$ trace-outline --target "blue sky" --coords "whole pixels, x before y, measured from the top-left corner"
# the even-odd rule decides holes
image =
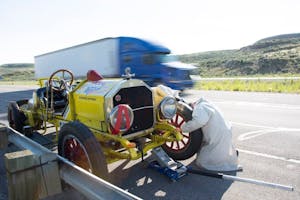
[[[178,54],[227,49],[234,49],[249,45],[260,39],[278,34],[295,33],[300,33],[300,0],[172,0],[91,0],[0,0],[0,64],[24,62],[34,62],[34,56],[55,50],[107,37],[124,36],[134,36],[154,40],[163,44],[171,49],[173,53]]]

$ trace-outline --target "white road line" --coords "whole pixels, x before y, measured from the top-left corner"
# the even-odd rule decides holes
[[[296,110],[300,109],[300,107],[299,105],[283,104],[276,104],[266,103],[256,102],[238,101],[213,101],[213,103],[218,104],[229,104],[233,105],[248,106],[264,107],[284,109],[291,109],[293,110],[298,109]]]
[[[283,131],[280,129],[268,129],[266,130],[261,130],[248,132],[240,135],[237,139],[240,141],[242,141],[254,138],[255,137],[257,137],[265,134],[277,132]]]
[[[257,125],[245,123],[235,122],[231,121],[230,123],[240,126],[245,126],[258,128],[262,128],[264,130],[260,130],[248,132],[243,134],[238,137],[238,140],[245,140],[249,139],[265,134],[274,132],[285,131],[296,132],[300,132],[300,129],[294,128],[276,127]],[[259,156],[272,159],[284,161],[297,164],[300,164],[300,160],[287,158],[279,156],[276,156],[268,154],[251,151],[247,150],[239,149],[238,148],[239,152],[257,156]]]
[[[247,132],[240,135],[239,135],[237,139],[240,141],[242,141],[254,138],[265,134],[277,132],[283,131],[288,132],[300,132],[300,129],[294,128],[278,127],[264,126],[251,124],[235,122],[230,121],[230,123],[236,125],[241,126],[245,126],[258,128],[262,128],[264,130],[259,130]]]
[[[288,131],[293,132],[291,131],[297,132],[299,131],[300,133],[300,128],[295,128],[279,127],[275,127],[269,126],[259,125],[244,123],[240,122],[236,122],[230,121],[231,124],[241,126],[246,126],[259,128],[270,129],[281,129],[283,131]]]
[[[248,154],[252,155],[259,156],[263,157],[268,158],[279,160],[293,163],[298,164],[300,164],[300,160],[287,158],[279,156],[276,156],[268,154],[262,153],[251,151],[240,149],[238,149],[239,152]]]
[[[246,123],[236,122],[230,121],[230,123],[235,125],[242,126],[246,126],[259,128],[263,128],[270,129],[276,128],[278,127],[274,127],[259,125],[250,124]]]

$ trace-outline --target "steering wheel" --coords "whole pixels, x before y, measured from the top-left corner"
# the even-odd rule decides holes
[[[70,86],[72,85],[74,78],[74,76],[72,72],[68,70],[64,69],[61,69],[54,72],[53,72],[48,81],[49,83],[50,88],[57,91],[70,90]],[[54,77],[57,77],[61,72],[62,74],[61,79],[55,80]],[[56,81],[57,81],[59,85],[58,87],[53,85],[53,82]],[[69,79],[68,80],[65,76],[65,74],[66,72],[69,77]]]

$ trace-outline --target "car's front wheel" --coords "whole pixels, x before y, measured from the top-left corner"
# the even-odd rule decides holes
[[[108,179],[108,172],[106,160],[101,147],[99,143],[91,131],[83,124],[77,121],[71,122],[64,125],[63,126],[60,131],[58,145],[58,153],[80,167],[104,179]]]
[[[162,147],[167,154],[171,157],[176,160],[183,160],[187,159],[191,157],[200,150],[202,142],[203,136],[203,134],[201,128],[191,132],[182,132],[183,138],[181,141],[166,142]],[[180,102],[179,101],[179,106],[177,112],[175,116],[172,120],[169,121],[169,123],[176,127],[180,129],[183,124],[192,119],[192,110],[187,104]]]

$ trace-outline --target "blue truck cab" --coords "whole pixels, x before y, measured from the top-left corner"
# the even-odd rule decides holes
[[[194,83],[190,76],[191,72],[197,68],[191,65],[180,62],[175,55],[170,54],[171,50],[159,44],[142,39],[130,37],[119,37],[119,60],[120,70],[123,71],[128,67],[130,67],[136,78],[141,79],[151,86],[155,86],[159,84],[163,84],[177,90],[181,90],[187,89],[193,87]]]

